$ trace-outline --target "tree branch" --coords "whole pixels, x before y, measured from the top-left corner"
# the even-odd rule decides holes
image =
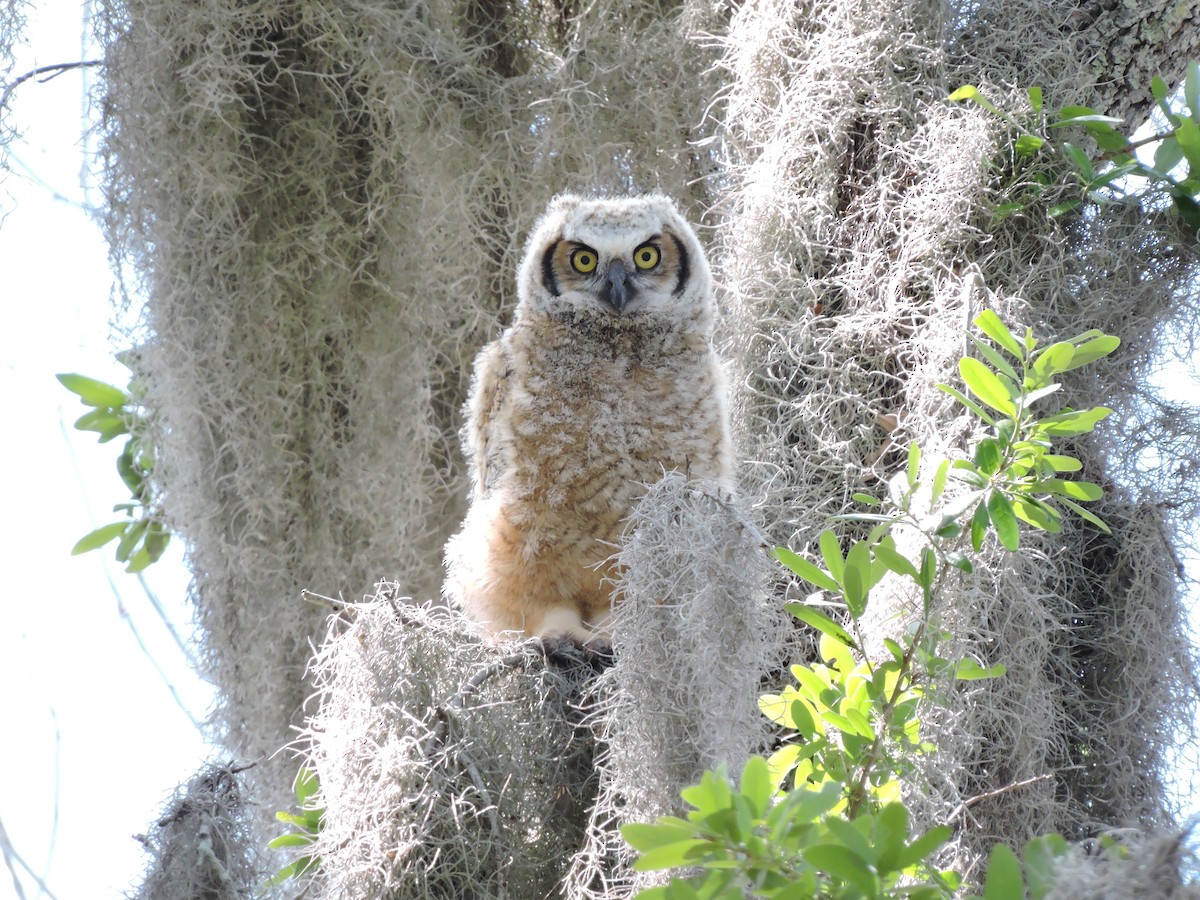
[[[40,83],[44,83],[70,70],[98,66],[103,64],[103,60],[93,59],[67,63],[49,65],[40,67],[25,73],[6,85],[3,93],[0,97],[0,111],[6,108],[11,95],[20,85],[29,80],[44,75],[48,76],[40,79]]]
[[[947,819],[947,823],[952,823],[966,812],[966,810],[975,804],[1036,783],[1048,780],[1054,777],[1054,773],[1046,773],[1034,777],[1011,783],[1000,788],[974,796],[962,802]]]

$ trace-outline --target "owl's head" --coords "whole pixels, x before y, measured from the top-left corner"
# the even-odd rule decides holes
[[[532,232],[518,275],[519,303],[516,315],[541,314],[566,321],[601,322],[617,327],[670,327],[711,333],[715,308],[709,265],[696,235],[668,197],[658,194],[628,198],[589,200],[565,193],[553,199]]]

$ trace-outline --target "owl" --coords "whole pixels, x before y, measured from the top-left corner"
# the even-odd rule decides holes
[[[734,468],[724,370],[712,344],[716,304],[709,266],[699,240],[670,199],[662,195],[594,200],[562,194],[552,201],[531,234],[518,273],[518,301],[512,324],[476,357],[462,438],[471,478],[471,502],[461,529],[447,544],[445,596],[490,634],[513,633],[602,647],[609,642],[616,572],[614,557],[625,521],[647,486],[673,470],[731,492]]]

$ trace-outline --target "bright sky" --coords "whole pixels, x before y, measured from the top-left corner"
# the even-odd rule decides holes
[[[207,758],[207,748],[190,717],[203,719],[212,694],[194,675],[138,582],[111,560],[109,548],[77,557],[67,555],[76,538],[113,519],[111,505],[127,499],[113,465],[120,441],[102,447],[70,425],[84,410],[53,378],[57,372],[78,372],[124,386],[127,373],[112,357],[128,343],[110,330],[112,279],[100,230],[84,207],[100,204],[91,177],[81,178],[86,152],[82,121],[89,74],[74,70],[44,84],[28,81],[15,94],[12,115],[26,136],[14,149],[14,172],[0,188],[0,207],[9,213],[0,225],[0,267],[5,320],[0,332],[0,395],[8,398],[0,552],[9,581],[5,625],[0,630],[0,684],[4,685],[5,736],[0,741],[0,820],[13,848],[61,900],[119,896],[141,873],[145,858],[132,835],[146,830],[171,792]],[[78,0],[54,0],[31,12],[27,47],[15,71],[96,56],[95,49],[79,46],[86,29]],[[186,578],[177,546],[146,574],[168,618],[187,635]],[[1175,370],[1169,379],[1184,398],[1200,396],[1195,381]],[[18,893],[0,866],[0,900],[18,900]],[[39,896],[34,878],[21,872],[26,898]],[[1197,778],[1194,760],[1180,774],[1185,785]]]
[[[3,687],[5,725],[0,743],[0,821],[13,848],[61,900],[120,896],[141,874],[145,858],[133,835],[146,831],[171,793],[207,756],[206,744],[167,686],[171,682],[193,717],[204,719],[212,694],[192,673],[141,585],[104,551],[69,557],[71,544],[94,527],[117,519],[110,507],[129,498],[113,467],[121,440],[102,446],[70,425],[85,409],[53,378],[57,372],[78,372],[124,386],[128,376],[112,355],[127,344],[110,330],[112,279],[100,230],[83,206],[100,202],[96,191],[81,188],[83,109],[87,75],[76,70],[42,85],[30,80],[14,94],[13,117],[27,139],[14,148],[14,171],[0,186],[0,264],[4,317],[0,333],[0,396],[9,397],[2,483],[5,514],[0,520],[0,558],[8,575],[4,624],[0,629],[0,683]],[[96,55],[81,51],[82,11],[76,0],[56,0],[32,17],[17,72]],[[146,574],[169,619],[188,637],[185,572],[177,546]],[[0,900],[18,900],[12,880],[0,864]],[[29,900],[39,895],[35,880],[22,871],[20,881]]]

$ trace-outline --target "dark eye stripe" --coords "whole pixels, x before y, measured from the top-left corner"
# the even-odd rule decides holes
[[[673,294],[678,295],[682,293],[687,283],[690,273],[689,257],[683,242],[670,232],[666,232],[667,236],[671,239],[675,247],[678,260],[678,264],[677,283]]]
[[[546,288],[552,295],[558,297],[560,293],[554,271],[554,260],[555,252],[561,240],[561,238],[550,243],[545,252],[542,259],[543,281]]]

